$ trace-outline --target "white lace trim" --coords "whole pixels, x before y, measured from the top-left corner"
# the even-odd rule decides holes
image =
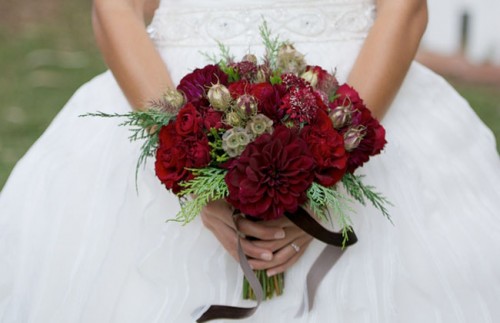
[[[279,34],[281,39],[291,39],[294,43],[307,42],[341,41],[364,38],[372,25],[375,17],[375,5],[370,1],[365,0],[357,1],[338,1],[312,1],[306,5],[298,3],[288,3],[286,6],[279,2],[264,4],[243,5],[239,4],[232,5],[231,8],[178,6],[172,5],[162,6],[158,9],[152,22],[148,29],[150,36],[158,46],[208,46],[215,45],[217,40],[229,45],[253,45],[261,42],[258,29],[264,18],[275,35]]]

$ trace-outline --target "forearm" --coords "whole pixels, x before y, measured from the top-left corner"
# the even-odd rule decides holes
[[[414,58],[427,23],[427,8],[425,0],[378,0],[377,7],[377,18],[361,50],[348,79],[349,84],[356,88],[376,118],[382,119],[403,81],[411,63]]]
[[[133,107],[137,109],[143,108],[149,100],[159,97],[168,87],[173,87],[167,68],[147,34],[145,27],[144,15],[148,8],[148,1],[144,0],[94,0],[93,15],[93,26],[96,39],[105,60],[127,98]]]

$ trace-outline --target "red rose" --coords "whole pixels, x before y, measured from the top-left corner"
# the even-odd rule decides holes
[[[175,123],[176,131],[179,135],[184,136],[191,134],[197,133],[201,128],[203,120],[200,114],[192,103],[187,103],[179,112],[176,119]]]
[[[344,141],[342,136],[334,129],[331,121],[326,113],[320,110],[313,124],[305,126],[301,132],[301,137],[306,141],[311,152],[316,162],[315,175],[316,182],[326,187],[331,187],[341,179],[346,171],[347,161],[347,155],[344,148]]]
[[[159,145],[156,153],[155,170],[157,176],[167,189],[171,189],[175,193],[179,193],[182,189],[179,185],[180,182],[187,181],[193,178],[192,173],[186,169],[191,168],[199,168],[206,167],[210,161],[210,149],[207,138],[204,134],[200,133],[195,134],[191,133],[186,136],[182,136],[177,133],[175,122],[171,122],[166,126],[162,127],[159,134]]]
[[[306,201],[306,191],[313,182],[315,164],[307,145],[294,131],[283,126],[278,126],[272,134],[264,134],[248,145],[240,157],[232,163],[225,179],[229,192],[228,201],[244,213],[251,216],[266,220],[279,218],[286,212],[295,212],[300,205]]]

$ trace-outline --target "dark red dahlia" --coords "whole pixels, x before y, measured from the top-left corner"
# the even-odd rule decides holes
[[[334,129],[331,121],[326,113],[320,110],[313,124],[305,126],[301,131],[301,136],[306,142],[316,162],[315,175],[315,181],[320,184],[326,187],[330,187],[337,183],[343,176],[346,170],[347,162],[347,155],[344,146],[343,136]]]
[[[167,189],[171,189],[175,193],[179,193],[181,190],[179,183],[183,181],[187,181],[193,178],[192,173],[187,168],[202,168],[207,166],[210,161],[210,148],[206,137],[202,132],[194,133],[190,133],[184,136],[177,132],[175,122],[171,122],[166,126],[162,127],[159,134],[159,145],[156,153],[155,170],[157,176]]]
[[[206,97],[206,93],[209,87],[213,84],[219,83],[224,85],[228,85],[228,76],[220,69],[218,65],[208,65],[200,69],[196,69],[182,78],[176,90],[182,91],[185,94],[187,101],[196,104]]]
[[[272,134],[264,134],[248,145],[240,157],[232,163],[225,179],[229,189],[228,201],[245,214],[261,219],[267,220],[279,218],[286,212],[295,212],[299,206],[306,201],[306,191],[313,182],[315,163],[305,141],[301,139],[294,130],[279,125]]]

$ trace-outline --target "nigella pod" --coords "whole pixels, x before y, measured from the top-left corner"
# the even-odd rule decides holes
[[[252,116],[256,114],[258,110],[258,103],[256,99],[256,98],[251,95],[247,94],[244,94],[237,99],[236,103],[237,111],[241,113],[244,116]]]
[[[231,95],[227,87],[219,83],[211,86],[207,94],[208,99],[213,108],[218,111],[226,111],[229,107],[231,103],[232,99]]]
[[[233,127],[237,127],[242,125],[243,123],[243,121],[239,114],[233,111],[232,112],[228,112],[225,117],[225,122],[229,125]]]
[[[185,98],[183,94],[179,91],[175,89],[168,89],[165,93],[163,97],[165,101],[173,107],[177,109],[179,109],[183,106],[185,102]]]
[[[357,148],[363,139],[366,133],[366,128],[363,126],[356,126],[348,129],[344,134],[344,142],[345,150],[349,152],[352,151]]]
[[[334,108],[332,112],[330,112],[329,116],[332,121],[334,128],[338,130],[349,124],[351,120],[352,116],[352,107],[349,103],[349,105],[343,106],[338,106]]]
[[[259,65],[257,68],[257,72],[255,78],[255,83],[261,83],[266,82],[269,80],[271,72],[269,68],[265,65]]]
[[[167,89],[160,99],[151,100],[148,104],[147,109],[159,111],[170,114],[176,115],[185,103],[185,98],[183,93],[175,89]]]
[[[302,73],[300,77],[310,83],[310,84],[314,89],[318,83],[318,74],[316,73],[311,69],[307,71],[303,73]]]
[[[257,57],[253,54],[246,54],[242,59],[242,61],[247,61],[252,63],[257,64]]]
[[[293,45],[286,43],[279,48],[277,60],[278,67],[282,73],[290,73],[296,75],[300,75],[305,71],[306,67],[306,63],[304,57],[304,55],[296,50]]]

